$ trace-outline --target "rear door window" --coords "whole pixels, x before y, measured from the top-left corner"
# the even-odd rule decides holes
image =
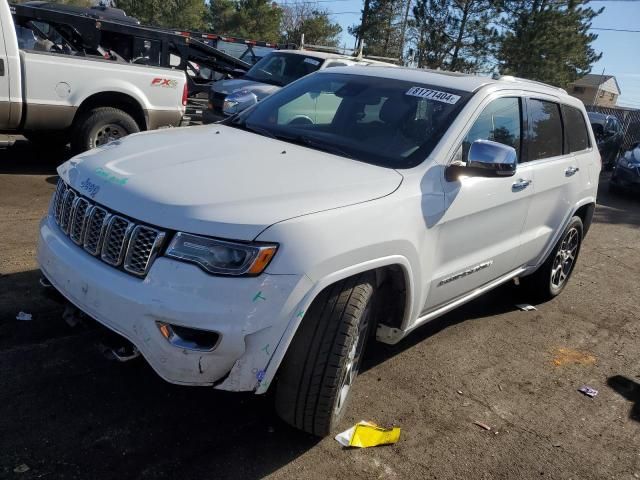
[[[530,161],[563,155],[563,126],[561,117],[559,104],[553,102],[535,99],[528,99],[527,103],[528,117],[528,159]]]
[[[590,144],[586,123],[582,112],[577,108],[564,105],[563,108],[565,132],[565,136],[567,140],[568,151],[571,153],[581,151],[589,148]]]

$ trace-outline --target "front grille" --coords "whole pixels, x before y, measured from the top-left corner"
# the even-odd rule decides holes
[[[70,239],[91,255],[101,258],[104,262],[137,276],[145,277],[164,242],[166,232],[141,224],[110,211],[81,196],[60,179],[54,194],[53,207],[53,215],[57,224]]]

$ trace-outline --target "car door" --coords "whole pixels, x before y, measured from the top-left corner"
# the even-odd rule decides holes
[[[565,142],[565,123],[567,119],[563,119],[560,103],[553,97],[526,98],[527,129],[524,144],[527,162],[533,173],[533,199],[522,234],[522,246],[519,252],[518,264],[537,264],[555,242],[573,209],[581,187],[581,176],[586,172],[581,172],[577,156],[569,151],[568,142]]]
[[[444,180],[445,200],[445,213],[437,224],[438,245],[435,249],[433,270],[423,314],[512,271],[515,267],[516,257],[520,244],[520,236],[529,208],[532,175],[527,164],[519,164],[515,176],[487,178],[473,177],[463,177],[451,182]],[[458,160],[465,161],[471,143],[477,139],[491,140],[515,147],[519,161],[521,157],[522,119],[522,100],[516,96],[491,97],[484,105],[479,116],[471,122],[453,161]]]

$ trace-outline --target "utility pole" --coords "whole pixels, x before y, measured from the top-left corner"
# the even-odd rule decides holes
[[[399,56],[401,60],[403,57],[406,34],[406,31],[408,23],[408,19],[410,8],[413,0],[406,0],[406,6],[401,32],[400,46],[399,51]]]
[[[358,36],[356,50],[361,51],[362,49],[363,37],[367,30],[367,23],[370,7],[370,0],[364,0],[364,4],[360,27]]]

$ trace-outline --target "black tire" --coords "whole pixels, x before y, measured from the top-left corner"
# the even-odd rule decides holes
[[[542,302],[550,300],[560,294],[566,286],[572,274],[580,252],[584,230],[582,220],[574,215],[557,243],[543,264],[534,274],[522,278],[522,283],[535,302]],[[570,257],[566,256],[568,251],[573,252]],[[561,271],[556,269],[561,266]]]
[[[72,148],[75,153],[80,153],[96,147],[115,139],[120,138],[133,133],[139,132],[140,128],[134,119],[127,113],[119,109],[110,107],[99,107],[88,112],[78,119],[74,128],[74,134],[72,140]]]
[[[278,415],[287,423],[299,429],[317,436],[326,436],[331,432],[344,413],[353,382],[357,374],[374,316],[374,275],[363,274],[339,282],[322,291],[309,308],[291,343],[278,373],[275,396],[275,405]],[[343,380],[350,379],[347,389],[343,389]]]

